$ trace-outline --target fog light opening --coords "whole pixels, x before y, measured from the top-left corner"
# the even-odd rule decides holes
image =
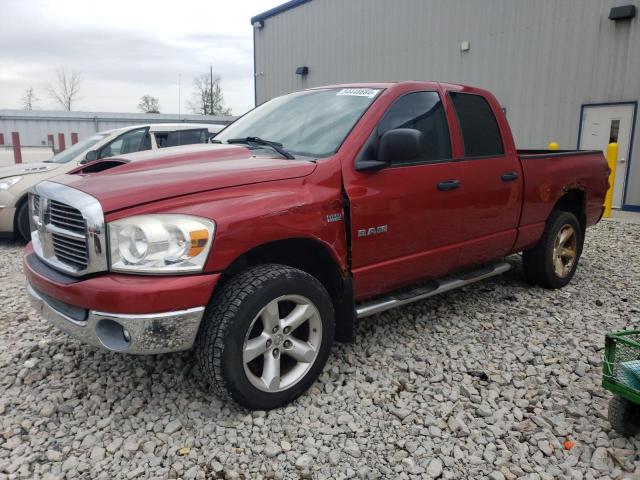
[[[130,332],[117,322],[109,319],[101,319],[96,326],[96,335],[103,346],[108,349],[114,351],[126,351],[129,347],[131,343],[131,336]]]

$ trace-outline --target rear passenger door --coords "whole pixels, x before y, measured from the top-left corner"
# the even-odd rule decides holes
[[[462,170],[461,191],[464,195],[466,206],[464,220],[461,226],[464,231],[465,244],[460,253],[460,267],[487,262],[506,255],[512,248],[516,238],[522,198],[522,175],[520,162],[515,151],[507,151],[504,143],[494,109],[483,96],[470,93],[448,92],[455,110],[464,148],[464,156],[459,163]]]

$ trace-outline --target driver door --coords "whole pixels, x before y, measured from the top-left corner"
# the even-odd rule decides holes
[[[463,220],[466,202],[458,187],[462,175],[458,162],[452,161],[452,149],[448,125],[440,94],[433,91],[419,91],[406,94],[397,99],[389,108],[373,133],[379,139],[386,131],[397,128],[411,128],[422,131],[426,144],[420,158],[410,162],[394,162],[379,171],[355,171],[345,186],[351,210],[352,268],[357,299],[361,299],[412,283],[419,279],[440,277],[455,269],[459,262],[459,243],[464,239]]]

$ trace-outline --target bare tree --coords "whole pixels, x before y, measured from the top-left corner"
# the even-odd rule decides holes
[[[75,71],[67,72],[65,68],[61,67],[56,72],[56,81],[47,85],[47,94],[60,105],[65,111],[71,111],[76,102],[77,102],[81,83],[81,75]]]
[[[22,99],[23,105],[23,110],[33,110],[35,103],[40,100],[35,94],[34,88],[30,85],[26,90],[24,95]]]
[[[142,112],[147,113],[160,113],[159,99],[150,95],[143,95],[138,105],[138,109]]]
[[[194,90],[192,95],[192,99],[189,103],[189,107],[192,112],[197,114],[212,115],[231,115],[231,109],[226,107],[225,108],[223,94],[220,85],[220,77],[212,75],[214,74],[211,66],[210,71],[194,78]]]

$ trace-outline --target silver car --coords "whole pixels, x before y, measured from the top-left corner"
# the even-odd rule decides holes
[[[157,124],[130,126],[97,133],[61,152],[44,162],[21,164],[4,167],[0,167],[0,236],[11,236],[16,234],[28,241],[30,234],[27,199],[27,195],[31,186],[57,175],[69,172],[80,164],[108,157],[146,150],[151,150],[168,147],[208,142],[224,125],[176,123],[174,124]]]

